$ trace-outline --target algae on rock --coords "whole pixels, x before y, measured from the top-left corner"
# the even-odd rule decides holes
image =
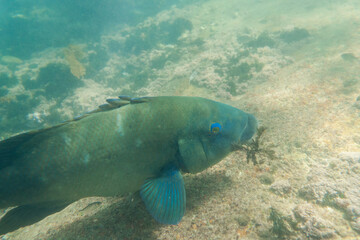
[[[79,61],[84,58],[84,54],[85,55],[80,46],[76,45],[69,45],[68,47],[64,49],[64,52],[65,58],[69,65],[71,73],[76,77],[79,79],[81,79],[86,73],[86,69],[82,63]]]

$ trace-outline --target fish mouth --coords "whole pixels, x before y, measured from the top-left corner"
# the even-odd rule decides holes
[[[245,145],[247,145],[245,144],[251,140],[246,140],[248,141],[243,142],[245,141],[238,141],[231,144],[231,151],[236,151],[243,150]]]
[[[231,149],[231,151],[235,151],[244,150],[249,143],[254,141],[254,136],[257,131],[257,129],[251,133],[251,137],[249,136],[246,138],[244,140],[242,136],[240,136],[239,140],[232,142],[230,147]]]

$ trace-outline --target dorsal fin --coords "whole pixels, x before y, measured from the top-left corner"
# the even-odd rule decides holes
[[[149,100],[153,97],[147,97],[133,98],[129,96],[121,95],[117,98],[106,99],[106,103],[101,105],[96,109],[92,110],[74,118],[74,119],[69,121],[76,121],[81,119],[93,113],[102,112],[111,110],[116,109],[129,104],[134,104],[146,102],[151,101]]]
[[[41,133],[43,133],[55,128],[62,126],[68,123],[73,121],[77,121],[90,115],[94,113],[108,111],[119,108],[126,105],[131,104],[136,104],[140,103],[147,102],[151,99],[150,97],[134,98],[127,96],[120,96],[117,98],[107,99],[105,104],[101,105],[96,109],[88,112],[73,119],[69,120],[57,125],[37,130],[34,130],[19,134],[4,140],[0,142],[0,169],[2,169],[10,165],[11,165],[12,159],[16,158],[16,153],[18,148],[22,146],[26,142],[30,141],[33,137]]]

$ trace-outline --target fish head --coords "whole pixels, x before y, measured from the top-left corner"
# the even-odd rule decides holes
[[[210,101],[198,108],[196,115],[189,118],[188,128],[184,131],[183,137],[179,139],[178,143],[180,156],[179,160],[181,168],[184,172],[195,173],[200,172],[220,161],[233,150],[234,144],[239,144],[251,139],[256,132],[258,124],[256,118],[252,115],[231,106],[216,102]]]

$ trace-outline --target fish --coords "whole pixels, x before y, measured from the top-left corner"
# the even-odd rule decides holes
[[[106,103],[94,110],[57,125],[16,135],[0,142],[0,209],[11,208],[0,221],[0,235],[34,223],[82,198],[93,196],[115,196],[127,193],[139,193],[149,213],[159,222],[165,224],[178,224],[184,215],[186,206],[186,194],[183,177],[184,173],[199,173],[217,163],[235,150],[234,146],[250,140],[257,131],[258,122],[254,116],[230,105],[199,97],[168,96],[135,98],[128,96],[120,96],[116,98],[107,99]]]

